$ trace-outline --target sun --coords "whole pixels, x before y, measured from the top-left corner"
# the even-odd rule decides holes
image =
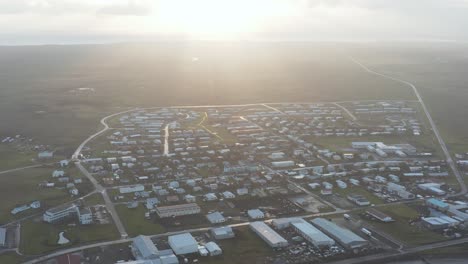
[[[234,36],[245,33],[254,32],[260,28],[268,18],[286,10],[282,7],[277,5],[275,1],[255,0],[248,1],[242,0],[237,0],[233,1],[229,0],[172,0],[170,1],[160,1],[151,19],[151,22],[146,25],[149,30],[163,27],[166,32],[181,32],[189,35],[203,37],[225,37]]]

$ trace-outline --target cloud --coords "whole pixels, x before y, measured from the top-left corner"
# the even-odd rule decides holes
[[[127,3],[123,4],[118,4],[110,5],[100,8],[97,12],[98,14],[117,15],[127,15],[140,16],[147,15],[151,13],[152,6],[150,2],[148,1],[129,0]]]

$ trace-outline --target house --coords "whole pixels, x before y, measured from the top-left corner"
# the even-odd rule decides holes
[[[236,191],[239,196],[241,196],[249,194],[249,190],[246,188],[238,188],[240,189],[236,189],[238,190]]]
[[[221,227],[213,228],[210,230],[211,234],[215,239],[219,240],[231,238],[235,237],[235,235],[232,228],[228,226],[223,226],[225,227]]]
[[[42,159],[42,160],[46,159],[50,159],[53,158],[54,154],[54,152],[52,151],[43,151],[38,153],[38,159]]]
[[[207,201],[216,201],[218,199],[216,195],[213,193],[208,193],[204,195],[204,199]]]
[[[67,160],[61,160],[59,163],[61,167],[67,167],[69,165],[69,161]]]
[[[154,208],[158,203],[159,205],[159,200],[156,198],[148,198],[147,200],[146,198],[146,203],[145,205],[148,210],[150,210],[154,209]]]
[[[257,209],[252,209],[247,211],[247,215],[252,219],[261,219],[265,218],[265,216],[263,212],[261,210]]]
[[[217,224],[225,222],[226,220],[223,215],[219,212],[212,212],[214,213],[207,214],[206,217],[211,224]]]
[[[184,200],[188,203],[192,203],[196,202],[196,197],[192,195],[188,194],[184,196]]]
[[[205,244],[205,247],[208,251],[210,255],[210,256],[214,256],[221,255],[222,253],[222,251],[220,247],[216,243],[212,241]]]
[[[222,193],[223,197],[226,199],[234,199],[235,197],[235,196],[232,192],[228,191],[226,191]]]
[[[52,174],[52,177],[55,178],[61,177],[65,176],[65,172],[62,170],[54,170]]]

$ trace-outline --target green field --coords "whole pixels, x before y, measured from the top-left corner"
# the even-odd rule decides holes
[[[432,242],[441,241],[446,239],[445,237],[439,234],[422,227],[415,225],[410,225],[409,221],[418,218],[419,214],[416,210],[404,204],[397,205],[390,205],[383,207],[379,207],[379,210],[391,216],[396,221],[391,223],[369,222],[376,228],[409,245],[420,245]]]
[[[229,264],[252,263],[264,263],[258,259],[269,255],[273,252],[271,248],[252,231],[247,227],[240,227],[235,229],[234,229],[236,237],[235,238],[217,241],[217,242],[224,253],[220,256],[212,257],[208,257],[202,260],[201,263],[216,264]]]
[[[155,220],[151,220],[145,219],[145,215],[146,209],[141,204],[136,208],[129,209],[124,205],[117,205],[116,209],[124,225],[127,232],[131,237],[139,235],[152,235],[166,232],[165,231],[165,228],[159,224],[152,222]]]
[[[0,263],[5,264],[18,264],[22,262],[23,261],[23,257],[20,256],[14,252],[5,252],[7,253],[0,254]]]
[[[101,225],[85,225],[69,226],[65,224],[54,224],[54,225],[43,222],[39,222],[31,220],[27,220],[22,223],[21,228],[21,240],[20,251],[21,253],[31,255],[40,254],[59,249],[92,242],[110,240],[119,238],[119,235],[115,226],[111,224]],[[63,231],[65,232],[65,237],[70,240],[70,243],[63,245],[58,245],[57,242],[59,237],[59,233]]]
[[[363,188],[362,187],[348,186],[348,188],[344,189],[338,188],[334,188],[334,193],[337,193],[341,195],[345,199],[347,199],[347,196],[351,194],[356,194],[364,196],[371,204],[375,204],[375,205],[384,203],[385,202],[370,192]]]
[[[16,168],[37,164],[39,164],[34,161],[38,154],[32,151],[21,151],[11,146],[0,144],[0,171]]]
[[[84,205],[88,207],[96,205],[101,205],[105,204],[104,200],[101,193],[95,193],[83,199]]]
[[[61,190],[54,188],[42,188],[37,185],[46,180],[51,179],[53,168],[33,168],[0,175],[0,199],[3,201],[0,204],[0,223],[5,223],[14,219],[23,217],[29,214],[39,212],[31,209],[23,213],[20,213],[14,217],[10,212],[16,205],[20,205],[31,202],[38,199],[41,203],[42,208],[52,207],[63,203],[72,199],[66,190]]]

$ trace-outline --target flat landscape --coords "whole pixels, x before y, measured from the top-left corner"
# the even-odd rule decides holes
[[[468,64],[468,46],[444,43],[425,47],[406,45],[342,44],[287,42],[216,43],[198,41],[176,43],[0,47],[0,112],[0,123],[9,125],[0,126],[0,211],[0,223],[5,229],[5,242],[0,258],[0,263],[38,263],[77,251],[89,255],[89,264],[100,263],[99,256],[109,254],[130,260],[141,259],[142,244],[152,243],[175,260],[193,263],[276,263],[326,262],[364,258],[375,260],[401,254],[426,254],[426,247],[433,245],[441,252],[463,252],[468,234],[464,221],[468,219],[468,201],[465,183],[468,171],[468,126],[464,121],[468,111],[464,69]],[[170,240],[181,233],[196,248],[182,254]],[[227,228],[234,237],[220,239],[215,232],[220,227]],[[222,252],[213,251],[211,242],[217,244]]]

